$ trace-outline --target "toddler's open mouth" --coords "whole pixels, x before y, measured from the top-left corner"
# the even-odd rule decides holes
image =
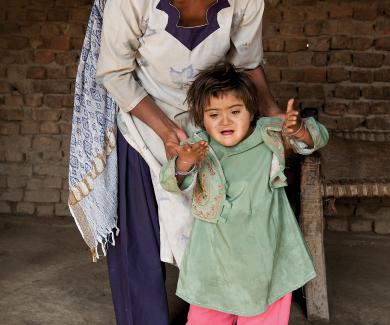
[[[234,132],[234,130],[224,130],[220,132],[222,133],[221,134],[225,136],[232,135]]]

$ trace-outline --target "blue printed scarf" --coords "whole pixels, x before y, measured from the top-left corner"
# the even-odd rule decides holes
[[[97,248],[100,243],[104,254],[107,241],[114,243],[114,230],[118,231],[117,224],[117,184],[118,180],[116,142],[116,118],[118,107],[104,88],[95,82],[96,68],[99,54],[103,17],[103,12],[106,0],[95,0],[88,24],[77,73],[70,150],[69,181],[69,208],[84,239],[91,250],[95,262],[99,256]]]

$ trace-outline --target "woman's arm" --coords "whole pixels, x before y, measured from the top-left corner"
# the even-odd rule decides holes
[[[259,65],[257,68],[250,70],[245,71],[250,75],[252,80],[255,84],[258,90],[261,106],[261,115],[266,116],[281,116],[283,113],[274,100],[273,96],[271,95],[263,68]]]
[[[131,110],[131,114],[135,116],[154,130],[164,143],[166,154],[168,159],[169,159],[177,155],[176,145],[179,145],[180,141],[187,139],[186,133],[180,128],[170,119],[166,116],[162,110],[158,107],[150,96],[146,96]]]

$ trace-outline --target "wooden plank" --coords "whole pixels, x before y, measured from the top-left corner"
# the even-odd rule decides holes
[[[309,320],[318,320],[329,321],[329,311],[327,290],[323,231],[324,233],[323,206],[321,188],[319,159],[318,155],[312,155],[305,158],[302,165],[301,182],[301,213],[300,220],[302,232],[313,257],[314,262],[317,273],[317,277],[311,281],[305,286],[305,290],[307,310],[307,315]]]

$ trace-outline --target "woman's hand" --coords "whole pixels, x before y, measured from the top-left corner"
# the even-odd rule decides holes
[[[186,133],[172,122],[174,125],[173,127],[169,128],[169,131],[162,138],[165,148],[167,159],[170,159],[175,156],[178,156],[178,148],[180,148],[180,141],[186,140],[188,138]]]

